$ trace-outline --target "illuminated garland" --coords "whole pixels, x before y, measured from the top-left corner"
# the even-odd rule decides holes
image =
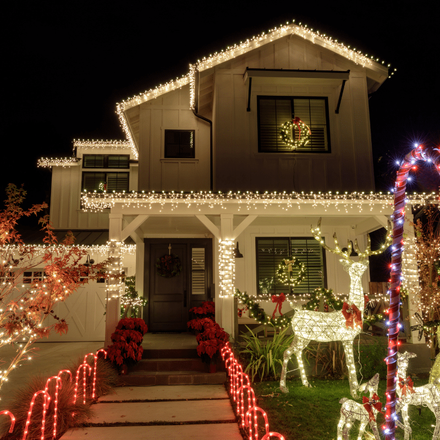
[[[334,293],[332,289],[327,289],[323,287],[315,289],[311,295],[311,299],[304,306],[303,304],[303,309],[308,310],[312,310],[314,311],[319,309],[321,298],[322,298],[324,303],[324,307],[326,306],[334,310],[342,310],[343,301],[337,298]]]
[[[277,278],[283,285],[290,286],[294,288],[298,285],[305,279],[306,275],[306,266],[297,259],[293,257],[290,259],[283,259],[279,265],[277,271]],[[293,278],[293,270],[295,267],[298,271],[296,278]]]
[[[292,121],[288,121],[283,124],[282,125],[280,138],[292,149],[296,149],[301,147],[305,147],[309,142],[312,134],[310,129],[299,117],[295,117]],[[294,126],[298,131],[298,138],[296,138],[296,135],[292,137],[294,130]]]
[[[259,303],[252,300],[246,292],[241,292],[237,288],[234,295],[240,303],[245,304],[248,308],[249,312],[249,316],[257,321],[258,323],[266,325],[269,324],[276,328],[283,328],[288,326],[291,322],[291,318],[284,315],[278,317],[274,317],[267,315],[263,308],[260,307]]]

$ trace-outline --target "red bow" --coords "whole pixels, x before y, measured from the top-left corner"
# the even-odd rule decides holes
[[[299,117],[296,117],[291,121],[297,126],[298,130],[298,140],[302,139],[301,138],[301,123],[303,123],[303,122]],[[308,130],[308,131],[311,136],[311,131],[309,127]]]
[[[282,317],[282,313],[281,310],[282,304],[285,300],[286,298],[284,293],[282,293],[278,296],[273,294],[271,298],[273,303],[276,303],[275,309],[274,309],[272,317],[273,319],[274,317],[278,307],[278,309],[280,314]]]
[[[381,410],[382,409],[382,405],[379,399],[379,396],[375,393],[374,393],[371,400],[367,397],[363,395],[363,405],[364,407],[367,411],[369,415],[369,420],[374,422],[375,420],[374,414],[373,412],[373,408],[377,410],[379,412],[383,414]]]
[[[344,302],[343,305],[342,312],[346,320],[346,325],[347,329],[349,327],[354,328],[354,324],[360,327],[362,327],[362,318],[360,310],[353,304],[350,306],[348,303]]]
[[[399,377],[399,385],[402,390],[402,395],[405,396],[407,391],[407,388],[411,393],[415,393],[415,391],[413,388],[414,385],[412,380],[408,375],[407,379],[402,379],[404,378]]]

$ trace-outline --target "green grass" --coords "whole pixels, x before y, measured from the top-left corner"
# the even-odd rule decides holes
[[[287,440],[332,440],[337,438],[337,425],[339,420],[340,408],[339,400],[343,397],[350,398],[350,392],[347,380],[332,380],[308,379],[313,388],[303,388],[301,381],[297,379],[292,379],[287,382],[290,391],[287,395],[280,392],[278,381],[256,383],[253,385],[258,399],[258,405],[268,413],[270,430],[284,434]],[[420,416],[418,408],[410,407],[410,416],[412,431],[412,440],[431,440],[434,428],[430,425],[435,425],[435,418],[432,412],[427,408],[422,408]],[[383,380],[380,384],[378,393],[383,403],[385,402],[384,395],[387,383]],[[351,429],[350,439],[357,439],[358,424]],[[400,440],[404,438],[403,431],[397,428],[395,437]],[[428,382],[425,380],[415,380],[415,385],[420,386]],[[378,420],[379,424],[383,424],[385,418],[380,414]],[[383,439],[382,430],[380,430]]]

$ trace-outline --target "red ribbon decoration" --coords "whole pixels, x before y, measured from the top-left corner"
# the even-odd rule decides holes
[[[274,318],[277,310],[277,307],[281,316],[283,315],[281,311],[282,304],[285,300],[286,298],[284,293],[282,293],[278,296],[273,294],[271,298],[273,303],[276,303],[276,305],[272,315],[272,318]]]
[[[292,123],[296,125],[298,129],[298,140],[302,139],[301,138],[301,123],[303,123],[303,122],[299,117],[295,117],[292,121]],[[309,134],[311,134],[311,130],[309,128]]]
[[[375,393],[374,393],[371,400],[367,397],[363,395],[363,405],[364,407],[367,411],[369,415],[369,420],[373,422],[375,422],[375,416],[374,418],[373,408],[374,408],[379,412],[383,414],[384,413],[380,410],[382,409],[382,405],[379,399],[379,396]]]
[[[353,304],[350,306],[348,303],[344,302],[343,305],[342,312],[346,320],[346,325],[347,329],[349,327],[354,328],[355,325],[362,327],[362,320],[361,311]]]
[[[404,397],[409,389],[410,393],[415,393],[415,391],[413,388],[414,385],[412,380],[411,377],[408,376],[406,379],[399,377],[399,385],[402,390],[402,394]]]

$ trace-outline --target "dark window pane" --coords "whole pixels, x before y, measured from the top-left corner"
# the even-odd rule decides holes
[[[165,158],[195,158],[194,130],[165,130]]]
[[[128,168],[129,166],[129,155],[108,155],[108,160],[107,167],[110,168]]]
[[[84,155],[83,158],[83,167],[86,168],[104,168],[105,166],[105,155]]]
[[[117,192],[128,191],[129,181],[129,173],[107,173],[107,191],[115,191]]]
[[[98,190],[103,190],[106,183],[106,173],[102,172],[84,172],[83,175],[83,182],[82,189],[84,190],[91,191]],[[99,188],[101,184],[102,188]]]

